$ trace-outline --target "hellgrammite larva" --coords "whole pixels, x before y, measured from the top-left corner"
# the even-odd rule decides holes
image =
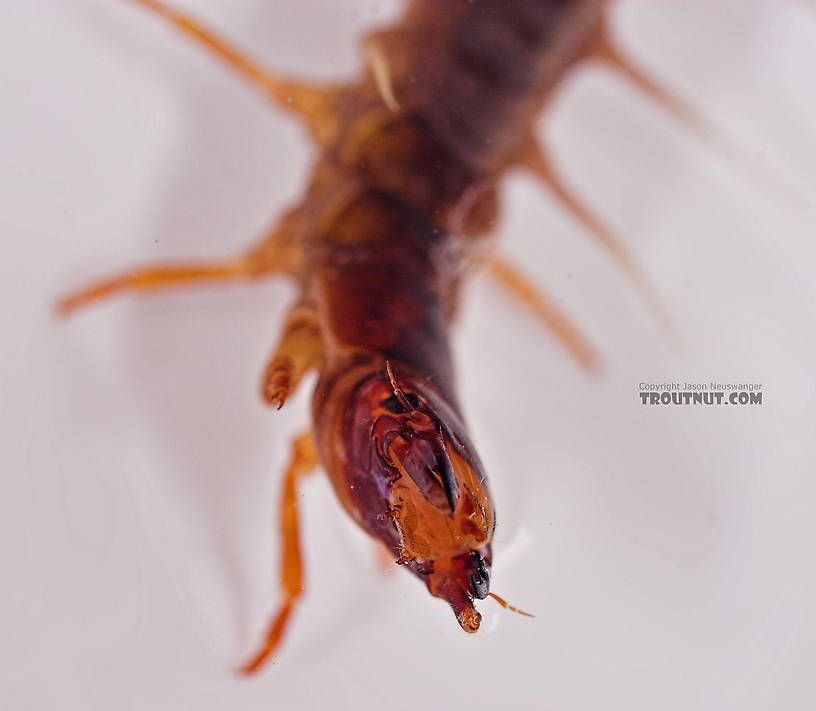
[[[598,0],[411,0],[397,24],[365,37],[366,70],[357,81],[329,86],[316,86],[275,76],[192,18],[159,0],[132,0],[163,17],[303,121],[319,150],[306,193],[257,244],[235,260],[207,263],[161,264],[132,270],[77,291],[58,303],[64,315],[119,291],[150,291],[167,287],[285,275],[297,284],[300,294],[288,314],[279,343],[262,376],[262,398],[279,409],[309,370],[319,373],[312,402],[312,430],[296,438],[284,479],[281,506],[281,602],[258,652],[241,669],[255,672],[278,647],[304,586],[296,497],[299,480],[321,464],[351,518],[450,606],[463,630],[476,633],[482,619],[473,602],[490,596],[510,607],[490,590],[491,543],[497,519],[482,466],[467,433],[455,391],[448,335],[463,277],[471,263],[482,262],[494,278],[537,315],[582,367],[592,370],[599,361],[595,350],[559,310],[513,266],[484,252],[485,239],[498,217],[497,185],[507,170],[520,167],[533,171],[630,276],[648,302],[659,311],[658,300],[633,258],[560,180],[546,152],[534,138],[534,125],[547,101],[573,65],[589,58],[609,63],[679,117],[694,121],[693,115],[627,61],[610,43],[606,17],[607,4]]]

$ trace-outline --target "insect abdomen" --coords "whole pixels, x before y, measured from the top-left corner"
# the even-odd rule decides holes
[[[439,295],[437,270],[431,255],[442,236],[432,225],[410,206],[390,195],[373,189],[363,191],[338,217],[323,239],[323,261],[317,268],[318,288],[324,308],[324,323],[332,342],[345,351],[372,353],[404,363],[433,379],[446,394],[451,391],[452,367],[448,344],[446,311]]]
[[[481,171],[496,171],[506,166],[526,141],[530,126],[547,94],[563,76],[566,67],[586,55],[599,33],[603,3],[593,0],[487,0],[477,3],[460,0],[441,3],[424,0],[413,4],[400,33],[385,41],[394,43],[392,55],[398,51],[409,55],[393,61],[403,72],[396,78],[398,95],[423,116],[435,138],[443,143],[463,161]]]

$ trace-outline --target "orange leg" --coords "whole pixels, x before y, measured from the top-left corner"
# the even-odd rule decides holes
[[[61,299],[57,305],[57,311],[62,315],[69,315],[78,309],[121,291],[152,291],[168,287],[182,286],[202,282],[227,281],[259,275],[264,272],[257,270],[245,260],[237,260],[232,262],[206,264],[164,265],[140,268],[89,285]]]
[[[647,96],[692,131],[701,139],[717,149],[719,154],[727,158],[729,162],[741,172],[751,176],[763,189],[768,190],[793,207],[800,208],[807,204],[807,198],[803,197],[798,187],[770,172],[756,161],[750,159],[744,148],[734,144],[728,137],[697,113],[691,106],[650,78],[615,48],[611,41],[608,27],[601,35],[592,54],[598,60],[605,63],[625,76]]]
[[[655,288],[632,254],[616,236],[599,220],[591,212],[567,186],[560,178],[549,156],[535,140],[531,138],[523,155],[520,159],[521,164],[533,173],[548,186],[561,204],[571,215],[587,229],[610,255],[631,280],[658,322],[675,341],[670,317]]]
[[[539,290],[513,266],[498,257],[491,256],[486,259],[486,264],[492,277],[522,303],[529,307],[585,370],[592,371],[599,366],[599,356],[592,346],[562,312]]]
[[[299,208],[295,207],[284,214],[274,229],[255,247],[237,259],[208,263],[160,264],[135,268],[113,277],[95,282],[64,297],[57,303],[57,313],[68,316],[75,311],[97,301],[123,291],[149,292],[171,287],[183,287],[199,283],[216,282],[225,282],[255,278],[278,272],[295,273],[302,259],[302,249],[299,241],[302,228]]]
[[[135,2],[160,15],[179,30],[214,54],[239,74],[261,88],[282,107],[303,117],[316,137],[323,135],[331,121],[331,108],[336,92],[330,89],[313,86],[300,82],[284,79],[276,76],[190,16],[174,8],[161,0],[132,0]]]
[[[319,364],[323,351],[323,343],[316,312],[308,306],[298,305],[291,310],[280,343],[263,374],[261,391],[263,399],[272,406],[280,409],[289,395],[294,391],[305,373]]]
[[[248,662],[241,666],[239,671],[245,674],[251,674],[258,670],[278,647],[296,603],[303,593],[303,565],[299,538],[297,486],[300,478],[310,473],[317,466],[317,457],[314,441],[311,432],[298,437],[294,440],[291,460],[285,475],[281,503],[281,534],[282,538],[281,589],[283,599],[269,627],[264,641],[260,649]]]

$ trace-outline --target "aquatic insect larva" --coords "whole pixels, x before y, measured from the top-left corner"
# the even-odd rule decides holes
[[[309,370],[319,373],[312,403],[313,429],[296,439],[283,483],[281,602],[259,651],[242,668],[254,672],[277,649],[304,588],[298,525],[298,483],[319,464],[326,470],[342,506],[354,520],[425,584],[429,592],[447,602],[464,631],[477,632],[481,617],[474,604],[491,594],[492,540],[497,521],[484,470],[469,436],[456,393],[448,337],[463,277],[469,264],[482,260],[496,281],[536,312],[582,367],[593,370],[599,360],[593,347],[547,298],[512,265],[484,254],[484,239],[495,223],[498,206],[496,186],[508,170],[521,166],[534,172],[619,263],[659,314],[659,301],[635,260],[561,181],[547,153],[533,138],[533,123],[569,68],[589,57],[607,62],[667,107],[693,121],[678,104],[619,54],[607,38],[604,3],[593,0],[413,0],[398,23],[365,38],[367,70],[356,82],[317,87],[271,74],[208,28],[159,0],[134,0],[174,25],[303,121],[319,150],[305,194],[258,244],[233,261],[146,266],[94,284],[62,299],[59,309],[66,314],[119,291],[150,291],[165,287],[285,275],[297,285],[298,296],[263,375],[262,396],[271,407],[281,408]]]

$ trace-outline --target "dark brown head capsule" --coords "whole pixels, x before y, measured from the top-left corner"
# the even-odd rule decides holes
[[[471,633],[478,629],[481,618],[472,601],[485,598],[489,592],[491,555],[490,543],[496,518],[482,467],[458,414],[430,384],[398,364],[391,378],[381,363],[349,370],[342,376],[320,384],[315,402],[318,440],[324,462],[340,499],[357,522],[392,551],[397,562],[411,569],[427,586],[430,593],[450,603],[462,628]]]

